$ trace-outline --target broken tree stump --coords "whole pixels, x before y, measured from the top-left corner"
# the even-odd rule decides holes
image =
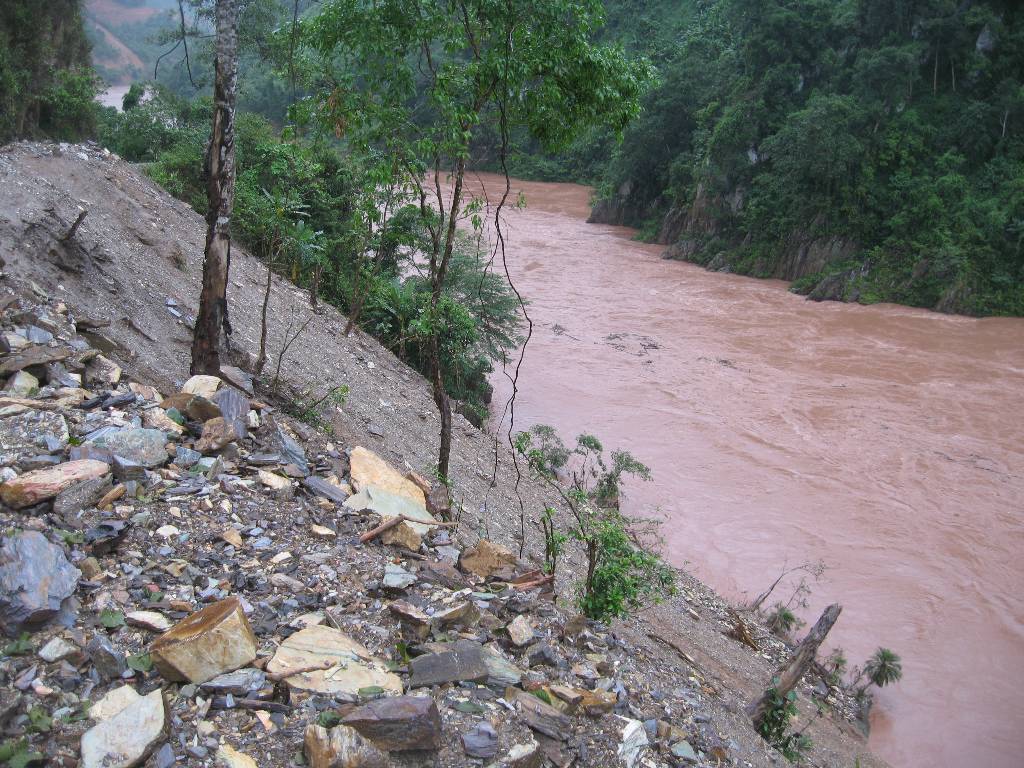
[[[79,213],[75,221],[67,232],[60,238],[60,242],[65,243],[71,240],[76,234],[78,229],[88,214],[88,210],[79,207]]]
[[[758,700],[747,708],[756,729],[760,727],[762,721],[769,710],[773,699],[772,689],[778,697],[785,699],[789,692],[793,690],[815,659],[819,647],[840,615],[842,608],[838,603],[827,607],[811,630],[800,644],[790,660],[780,668],[772,678],[773,683]]]

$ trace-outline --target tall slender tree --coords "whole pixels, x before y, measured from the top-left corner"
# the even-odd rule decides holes
[[[441,422],[437,471],[442,478],[448,478],[453,409],[445,389],[442,352],[450,311],[447,281],[460,219],[481,227],[483,203],[467,193],[464,182],[473,143],[484,127],[500,131],[506,148],[510,129],[519,129],[550,148],[566,144],[585,126],[599,121],[620,130],[638,111],[638,98],[652,73],[646,63],[630,61],[620,48],[593,44],[593,36],[603,20],[600,0],[329,0],[307,28],[306,40],[321,53],[325,89],[321,102],[338,135],[346,137],[351,146],[384,151],[403,171],[429,237],[424,261],[431,288],[430,304],[419,321],[429,332],[430,379]],[[506,184],[504,202],[511,188]]]
[[[234,122],[238,71],[238,25],[240,0],[217,0],[215,8],[216,32],[214,106],[212,129],[205,164],[208,207],[207,220],[208,224],[199,310],[193,337],[191,373],[219,375],[221,332],[222,327],[227,338],[231,334],[226,293],[230,263],[231,238],[230,227],[235,188]]]

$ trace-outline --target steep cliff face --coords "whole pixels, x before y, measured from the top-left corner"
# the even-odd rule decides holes
[[[0,6],[0,143],[19,136],[49,135],[61,138],[76,138],[86,135],[91,127],[91,101],[95,94],[95,85],[90,68],[90,48],[83,28],[80,0],[52,0],[44,3],[27,0],[5,0]]]
[[[742,211],[746,200],[746,189],[738,186],[725,195],[710,195],[704,185],[698,184],[692,201],[687,205],[675,204],[663,215],[656,242],[667,245],[663,258],[694,262],[716,271],[732,271],[755,276],[803,282],[794,288],[814,299],[858,300],[859,294],[848,295],[848,286],[855,278],[864,274],[863,264],[858,263],[859,246],[853,240],[830,234],[817,234],[828,231],[827,223],[819,218],[796,231],[784,242],[770,252],[759,251],[753,255],[748,248],[749,238],[736,233],[732,223]],[[627,181],[612,197],[595,203],[589,222],[639,227],[654,206],[639,204],[633,185]]]
[[[615,195],[608,198],[598,200],[593,207],[588,223],[608,224],[615,226],[639,226],[640,222],[654,213],[650,204],[638,199],[636,192],[636,185],[631,181],[627,181],[620,186]]]

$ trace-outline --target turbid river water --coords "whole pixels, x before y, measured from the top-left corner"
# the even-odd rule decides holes
[[[895,766],[1020,767],[1024,757],[1024,319],[970,319],[895,306],[807,302],[782,283],[708,272],[698,267],[660,259],[661,247],[634,242],[628,229],[586,224],[589,190],[580,186],[515,182],[526,195],[527,209],[506,214],[509,268],[536,324],[519,380],[517,430],[538,422],[556,426],[566,439],[590,431],[611,447],[627,448],[652,467],[653,482],[628,485],[626,512],[663,516],[668,557],[734,600],[757,594],[788,563],[821,558],[830,567],[803,616],[812,622],[825,602],[839,601],[845,609],[830,639],[858,664],[881,644],[903,657],[904,680],[876,697],[871,746]],[[485,175],[477,180],[495,198],[504,182]],[[510,388],[503,375],[495,374],[499,408]]]

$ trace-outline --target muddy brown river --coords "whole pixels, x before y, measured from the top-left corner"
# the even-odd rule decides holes
[[[883,644],[903,656],[904,680],[877,694],[870,745],[896,767],[955,766],[1018,768],[1024,761],[1024,319],[972,319],[895,306],[809,302],[786,291],[787,284],[711,272],[659,258],[663,247],[634,242],[629,229],[587,224],[589,189],[572,185],[515,182],[526,195],[527,208],[506,213],[509,268],[536,325],[520,375],[515,428],[542,422],[557,427],[567,441],[581,431],[593,432],[609,447],[625,447],[652,467],[653,482],[627,485],[626,513],[664,516],[667,556],[734,600],[748,599],[767,586],[785,563],[822,559],[830,567],[802,616],[812,623],[824,603],[840,601],[845,609],[829,640],[844,648],[853,665]],[[511,390],[504,375],[494,374],[499,408]],[[497,196],[504,181],[481,175],[490,199]]]

